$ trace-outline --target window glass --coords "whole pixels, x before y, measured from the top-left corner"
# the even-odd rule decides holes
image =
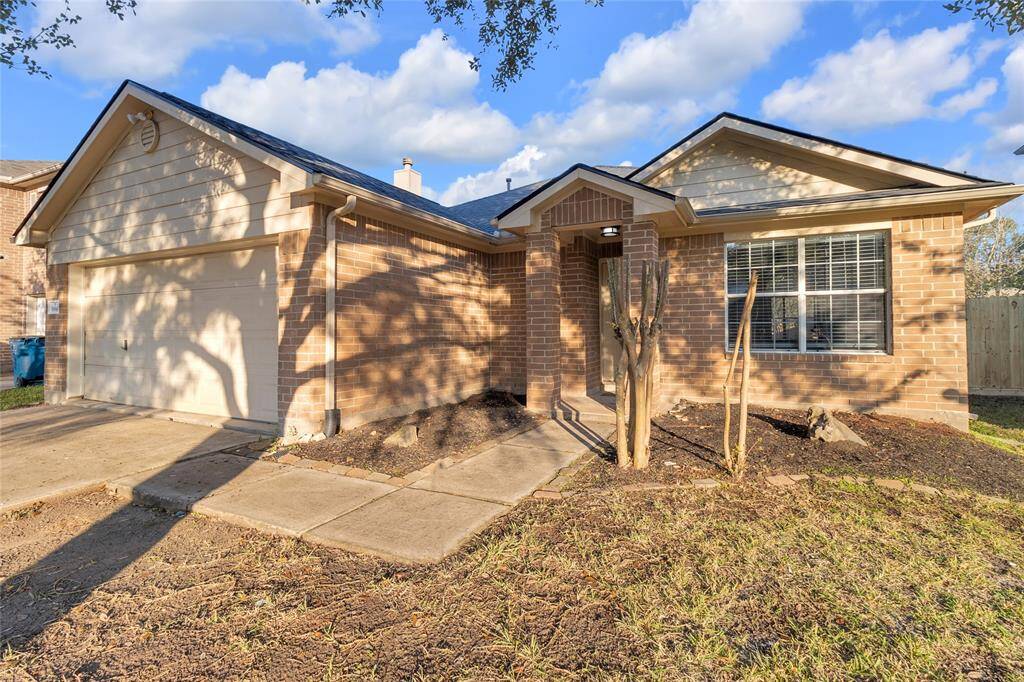
[[[729,243],[726,250],[729,347],[734,343],[751,273],[759,272],[759,284],[751,318],[752,348],[760,350],[849,351],[880,351],[886,348],[888,316],[886,290],[886,234],[881,232],[813,236],[787,239]],[[803,261],[803,280],[799,277]],[[806,311],[801,315],[801,303]],[[801,348],[801,331],[804,338]]]

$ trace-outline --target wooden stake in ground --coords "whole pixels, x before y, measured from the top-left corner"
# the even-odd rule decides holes
[[[749,388],[749,376],[751,361],[750,347],[751,343],[751,324],[750,320],[758,282],[758,274],[755,270],[750,280],[729,367],[723,387],[724,409],[723,449],[725,468],[737,479],[742,478],[746,464],[746,435]],[[729,385],[736,367],[741,344],[742,345],[744,362],[741,377],[739,431],[737,445],[735,451],[730,447],[731,407]]]
[[[657,346],[662,328],[662,318],[667,291],[668,262],[644,261],[642,267],[640,314],[635,320],[631,315],[629,290],[631,269],[629,256],[623,256],[620,265],[613,260],[609,264],[609,286],[613,324],[621,347],[619,367],[616,372],[616,435],[617,461],[620,467],[646,468],[649,459],[650,421],[654,398],[654,384],[653,377],[658,357]]]

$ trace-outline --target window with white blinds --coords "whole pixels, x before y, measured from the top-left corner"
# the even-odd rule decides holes
[[[887,244],[885,232],[865,232],[728,243],[726,249],[728,347],[734,343],[750,278],[753,272],[758,272],[759,283],[751,318],[752,349],[771,351],[830,352],[885,352],[888,338]]]

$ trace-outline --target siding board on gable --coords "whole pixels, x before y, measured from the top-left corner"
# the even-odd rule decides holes
[[[143,153],[134,132],[124,137],[53,230],[48,254],[51,263],[67,263],[207,244],[309,227],[305,209],[294,208],[289,194],[281,190],[279,172],[160,112],[155,115],[162,134],[158,149],[150,154]]]
[[[650,180],[649,184],[688,198],[696,210],[765,201],[841,194],[864,190],[881,189],[894,186],[888,179],[858,173],[733,140],[726,140],[707,144],[689,153],[672,166]]]

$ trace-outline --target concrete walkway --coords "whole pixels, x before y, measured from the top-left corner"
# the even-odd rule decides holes
[[[3,508],[105,482],[108,490],[121,498],[173,510],[190,510],[240,525],[405,562],[432,562],[441,560],[584,453],[601,444],[614,428],[612,413],[597,403],[567,410],[565,415],[462,461],[441,468],[412,484],[399,486],[258,459],[261,452],[237,446],[253,439],[253,435],[84,408],[33,408],[3,419],[4,447],[0,454],[3,477]]]
[[[465,460],[439,469],[411,485],[399,486],[256,459],[258,452],[249,452],[247,456],[219,453],[112,480],[107,488],[123,498],[175,510],[190,510],[237,524],[316,543],[371,554],[398,561],[427,563],[439,561],[543,484],[584,453],[601,444],[613,428],[613,417],[608,412],[582,418],[553,420]]]

